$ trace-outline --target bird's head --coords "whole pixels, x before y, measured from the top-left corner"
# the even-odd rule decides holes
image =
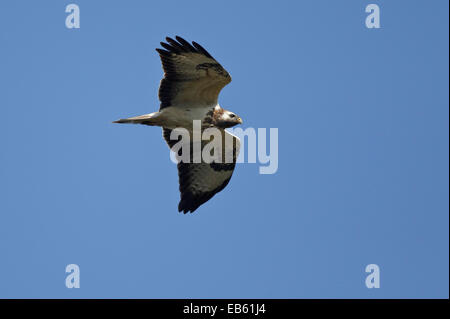
[[[217,125],[224,128],[229,128],[239,124],[243,123],[241,118],[237,115],[234,113],[230,111],[224,110],[222,114],[221,113],[218,119],[217,124]]]

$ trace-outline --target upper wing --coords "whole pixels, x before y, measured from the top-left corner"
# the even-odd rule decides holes
[[[231,77],[225,69],[201,46],[195,42],[189,43],[180,37],[176,36],[176,41],[168,37],[166,39],[167,43],[161,42],[161,46],[165,49],[156,49],[160,56],[164,72],[164,77],[161,81],[159,89],[159,98],[161,102],[160,109],[170,106],[193,107],[204,107],[215,106],[221,89],[231,81]]]
[[[180,162],[177,164],[179,179],[180,201],[177,209],[185,213],[189,212],[193,212],[200,206],[226,187],[232,177],[240,147],[240,142],[238,138],[226,131],[224,131],[227,136],[232,138],[233,142],[231,146],[227,143],[223,143],[222,154],[231,154],[233,160],[230,164],[223,161],[219,163],[214,162],[210,163],[200,162],[202,163],[192,163],[192,142],[191,145],[191,163]],[[170,140],[171,129],[163,129],[163,135],[170,148],[178,141]]]

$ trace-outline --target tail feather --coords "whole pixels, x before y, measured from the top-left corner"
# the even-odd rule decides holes
[[[137,124],[152,125],[156,125],[155,120],[155,116],[157,112],[154,113],[146,114],[139,116],[122,119],[116,120],[118,121],[113,121],[113,123],[120,123]]]

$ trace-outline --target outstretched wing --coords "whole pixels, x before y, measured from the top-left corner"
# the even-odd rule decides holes
[[[222,153],[224,157],[228,156],[232,161],[228,163],[224,160],[220,163],[213,162],[209,163],[202,162],[200,163],[192,163],[193,150],[192,143],[190,144],[191,163],[180,162],[177,164],[179,179],[180,201],[178,207],[179,212],[187,213],[188,212],[193,212],[200,206],[226,187],[232,177],[240,147],[240,142],[238,138],[224,130],[224,140],[232,140],[234,143],[223,143]],[[172,130],[163,128],[163,137],[171,148],[175,145],[176,141],[170,139],[170,135]]]
[[[156,49],[160,56],[164,72],[164,77],[161,81],[159,89],[160,109],[170,106],[187,107],[208,107],[217,105],[218,96],[222,88],[230,82],[231,78],[227,71],[200,45],[195,42],[190,43],[180,37],[176,36],[176,41],[168,37],[166,39],[167,43],[161,42],[161,46],[165,49]]]

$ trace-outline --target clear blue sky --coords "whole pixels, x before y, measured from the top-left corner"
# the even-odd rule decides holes
[[[95,297],[178,298],[369,298],[448,297],[449,267],[449,144],[448,1],[166,1],[76,1],[81,11],[81,28],[69,30],[65,26],[67,1],[0,1],[0,144],[0,297],[88,298]],[[148,113],[158,109],[157,91],[162,72],[156,49],[165,36],[178,35],[201,43],[231,74],[234,81],[221,92],[220,104],[243,117],[245,127],[279,128],[279,171],[273,175],[260,175],[256,164],[239,164],[228,187],[192,215],[179,214],[176,210],[179,198],[177,172],[158,128],[110,124],[120,117]],[[381,5],[381,30],[365,28],[365,6],[371,2]],[[377,263],[381,271],[381,289],[365,288],[365,265]],[[65,288],[66,264],[77,263],[81,269],[81,289]]]

